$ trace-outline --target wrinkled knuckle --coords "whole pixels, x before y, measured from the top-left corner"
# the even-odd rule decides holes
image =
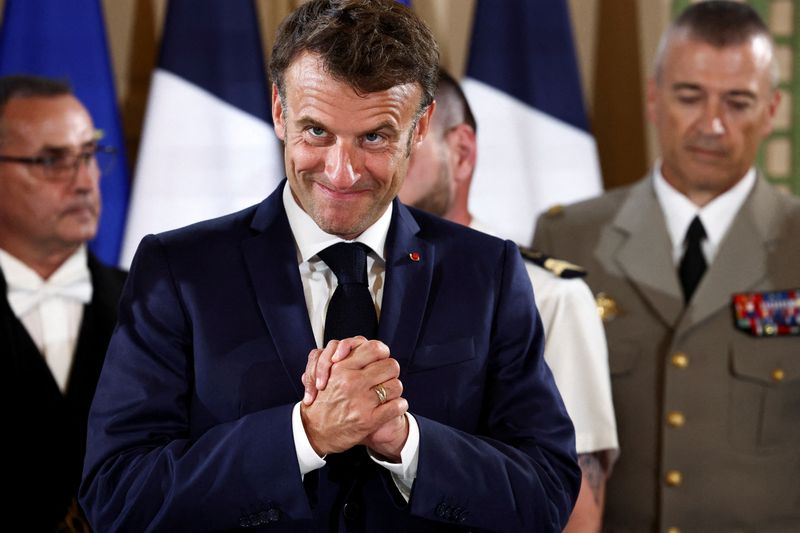
[[[388,354],[388,348],[383,342],[374,339],[366,341],[366,345],[370,350],[382,355]]]
[[[406,413],[408,410],[409,405],[406,399],[401,397],[402,398],[398,398],[398,402],[397,402],[399,413],[398,411],[398,415],[402,415]]]

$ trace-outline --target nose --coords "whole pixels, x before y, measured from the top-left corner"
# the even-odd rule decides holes
[[[721,104],[719,100],[712,99],[707,102],[704,108],[700,120],[699,129],[704,135],[715,136],[720,136],[725,134],[726,128],[723,118]]]
[[[349,142],[343,140],[339,140],[328,149],[325,162],[325,174],[328,181],[337,188],[348,188],[357,182],[361,176],[359,171],[358,158],[355,147]]]

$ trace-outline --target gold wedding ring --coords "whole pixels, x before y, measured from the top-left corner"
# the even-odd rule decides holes
[[[377,396],[378,396],[379,402],[381,404],[385,403],[387,400],[387,392],[383,384],[376,385],[378,386],[373,387],[373,389]]]

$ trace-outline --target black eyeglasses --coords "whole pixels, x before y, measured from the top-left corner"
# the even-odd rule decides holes
[[[96,164],[101,175],[106,173],[113,167],[116,157],[116,148],[98,145],[85,149],[77,154],[60,154],[31,157],[0,155],[0,162],[17,163],[41,167],[43,176],[49,181],[58,182],[72,181],[76,176],[81,165],[91,165]]]

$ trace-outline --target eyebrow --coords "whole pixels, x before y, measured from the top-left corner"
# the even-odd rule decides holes
[[[383,121],[375,126],[357,134],[360,137],[370,133],[379,132],[388,132],[393,137],[399,137],[400,131],[391,121]],[[321,128],[329,132],[329,128],[314,118],[307,116],[302,116],[295,121],[298,126],[302,128],[308,127],[308,126]]]
[[[734,90],[725,91],[723,96],[730,97],[745,98],[753,100],[757,100],[757,95],[750,90],[742,89],[732,89]],[[687,82],[677,82],[672,85],[672,90],[676,92],[681,90],[704,91],[704,89],[699,85]]]
[[[70,145],[60,145],[56,146],[52,145],[44,145],[40,150],[40,152],[52,154],[56,155],[67,154],[74,148]],[[96,145],[98,141],[94,136],[79,145],[79,149],[84,149],[91,146]]]

